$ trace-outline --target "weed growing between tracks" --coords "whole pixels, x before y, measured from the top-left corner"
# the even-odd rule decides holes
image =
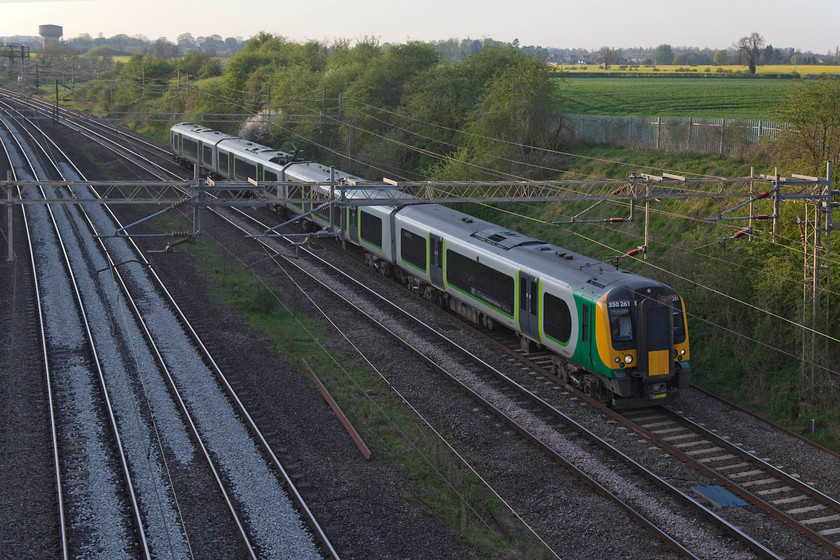
[[[291,307],[289,302],[304,299],[300,293],[287,294],[274,279],[260,277],[231,252],[203,236],[198,243],[179,246],[179,251],[188,255],[193,265],[207,281],[213,300],[244,316],[252,331],[266,334],[273,340],[279,359],[293,365],[301,376],[307,377],[303,360],[314,370],[373,452],[384,457],[405,476],[411,499],[421,503],[425,510],[446,525],[456,538],[482,558],[536,558],[552,556],[543,545],[395,392],[388,385],[385,380],[370,368],[359,364],[363,357],[343,354],[330,345],[329,338],[336,335],[324,331],[311,317]],[[184,229],[185,223],[156,225],[158,231]]]

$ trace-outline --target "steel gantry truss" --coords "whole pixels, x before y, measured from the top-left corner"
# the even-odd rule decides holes
[[[24,89],[30,55],[30,47],[25,45],[2,45],[0,48],[0,58],[8,58],[8,75],[11,76],[16,73],[21,81],[19,85]],[[20,59],[19,72],[15,72],[14,61]]]
[[[131,204],[163,207],[143,219],[103,235],[131,237],[140,235],[193,240],[202,234],[202,209],[216,207],[264,207],[289,203],[301,204],[307,215],[330,208],[330,225],[314,235],[321,237],[341,237],[346,213],[343,208],[365,206],[399,206],[435,203],[592,202],[586,209],[568,218],[552,223],[569,225],[598,222],[619,223],[635,220],[635,205],[645,203],[644,244],[618,257],[641,255],[647,259],[649,213],[651,201],[699,199],[739,199],[743,201],[707,221],[747,221],[749,225],[731,236],[717,241],[723,247],[728,240],[750,239],[757,220],[772,220],[773,241],[777,239],[781,202],[796,201],[806,204],[805,218],[799,218],[804,252],[803,324],[807,326],[802,343],[802,386],[814,389],[820,360],[816,341],[818,316],[825,312],[825,326],[830,325],[829,308],[831,250],[830,233],[838,227],[833,221],[834,199],[840,192],[832,188],[832,163],[828,162],[825,177],[765,175],[736,178],[691,178],[670,174],[634,174],[625,180],[567,181],[435,182],[400,182],[391,180],[355,182],[346,180],[323,183],[249,181],[245,182],[215,181],[199,178],[197,169],[191,181],[159,182],[114,182],[12,181],[10,172],[0,187],[8,212],[9,261],[13,259],[12,244],[12,210],[15,206],[33,204]],[[131,232],[133,227],[163,213],[187,205],[193,208],[193,232],[137,234]],[[585,219],[584,215],[604,203],[629,201],[629,217]],[[773,201],[773,214],[754,214],[752,205],[761,200]],[[266,230],[261,236],[290,236],[279,232],[280,224]],[[305,198],[283,198],[282,192],[310,192]],[[100,198],[76,197],[79,192],[94,188]],[[36,197],[24,194],[35,191],[30,186],[39,186],[45,195]]]
[[[763,175],[756,177],[728,178],[690,178],[669,174],[658,175],[634,174],[625,180],[567,181],[430,182],[400,182],[391,180],[355,182],[344,180],[322,183],[248,181],[244,182],[216,181],[195,176],[192,181],[97,181],[91,182],[55,181],[15,181],[8,175],[5,182],[0,182],[0,190],[10,212],[13,206],[33,204],[125,204],[166,206],[142,221],[174,208],[189,205],[193,207],[196,220],[191,236],[201,235],[200,210],[210,207],[262,207],[291,203],[342,208],[364,206],[401,206],[432,203],[593,202],[588,209],[556,224],[570,224],[598,222],[620,223],[634,219],[636,204],[644,202],[647,216],[651,201],[699,199],[745,199],[742,203],[710,220],[773,220],[774,236],[777,229],[780,202],[786,200],[820,201],[827,214],[824,231],[834,230],[829,199],[838,192],[830,190],[831,163],[826,178],[797,176],[786,177]],[[629,218],[581,219],[584,213],[604,203],[621,201],[630,202]],[[774,214],[768,215],[730,216],[732,212],[765,197],[774,200]],[[282,192],[302,192],[301,187],[313,187],[305,198],[283,198]],[[342,212],[335,212],[340,221],[327,228],[329,235],[340,236]],[[75,196],[91,187],[100,197],[93,199]],[[44,196],[27,195],[32,185],[43,189]],[[117,236],[131,236],[128,230],[137,222],[114,232]],[[648,241],[646,226],[645,247]]]

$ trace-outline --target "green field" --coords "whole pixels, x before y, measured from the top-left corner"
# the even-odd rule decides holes
[[[583,65],[559,65],[557,69],[570,74],[600,74],[611,75],[616,74],[641,75],[653,73],[660,74],[679,74],[694,73],[698,75],[749,75],[749,70],[747,66],[739,65],[656,65],[612,65],[607,69],[600,65],[595,64]],[[800,76],[840,74],[840,65],[786,65],[760,65],[756,67],[756,76],[767,75],[772,77],[779,76],[791,76],[795,73]]]
[[[558,82],[564,101],[564,112],[603,115],[683,117],[772,120],[772,112],[785,92],[790,90],[799,82],[785,79],[701,78],[653,78],[633,77],[623,78],[567,77]]]

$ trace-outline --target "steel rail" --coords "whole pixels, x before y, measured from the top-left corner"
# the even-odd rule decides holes
[[[279,473],[294,502],[303,515],[307,524],[313,532],[320,545],[330,557],[337,560],[339,556],[317,519],[309,508],[293,481],[279,460],[216,362],[187,318],[148,261],[143,253],[129,237],[129,241],[140,258],[145,264],[161,290],[176,312],[220,380],[239,411],[260,443],[263,450],[271,460],[272,464]],[[176,176],[171,172],[132,151],[128,150],[133,156],[146,161],[161,171]],[[117,152],[114,148],[100,142],[100,144],[114,152],[118,156],[131,161],[125,154]],[[123,226],[110,209],[106,206],[107,210],[119,227]]]
[[[142,329],[160,367],[175,396],[211,471],[236,525],[239,533],[251,558],[256,560],[257,556],[256,550],[247,533],[245,525],[237,511],[209,451],[204,444],[201,435],[177,386],[153,336],[136,303],[124,279],[101,238],[96,238],[109,264],[112,273],[118,281],[139,325]],[[56,143],[47,137],[53,148],[61,154],[82,180],[86,180],[85,176]],[[78,205],[93,233],[97,234],[95,226],[82,205]],[[62,172],[56,166],[57,172]],[[93,195],[97,196],[94,190]]]
[[[70,283],[73,290],[80,318],[97,373],[103,398],[118,452],[128,495],[132,505],[132,509],[143,553],[147,560],[151,560],[151,554],[143,527],[142,516],[133,483],[125,451],[120,434],[104,374],[86,312],[85,307],[73,270],[63,237],[50,205],[47,205],[47,211],[50,216],[58,243],[60,247]],[[38,174],[20,140],[13,134],[11,134],[31,169],[33,176],[37,178]],[[48,153],[36,140],[32,138],[51,163],[56,164],[50,158]]]
[[[802,434],[798,433],[767,418],[758,413],[749,410],[727,399],[691,382],[691,388],[702,393],[706,396],[724,404],[729,407],[749,416],[766,423],[770,424],[776,429],[788,436],[796,439],[820,451],[834,456],[840,458],[840,453],[824,446]]]
[[[149,265],[149,270],[163,293],[178,315],[195,342],[199,346],[208,362],[225,388],[228,394],[260,443],[263,450],[269,457],[274,467],[280,474],[292,498],[305,518],[307,523],[320,544],[331,557],[337,560],[339,556],[314,514],[309,508],[296,486],[260,430],[226,377],[197,333],[184,313],[153,268]],[[144,254],[136,245],[133,240],[129,238],[130,242],[143,262],[149,264]],[[121,227],[123,226],[113,213],[108,209],[116,223]],[[156,166],[165,172],[174,175],[168,171]]]
[[[59,520],[61,555],[62,560],[69,560],[69,556],[63,487],[61,479],[61,465],[58,439],[56,413],[56,401],[53,395],[53,385],[48,348],[46,337],[46,330],[43,306],[42,306],[38,274],[35,261],[35,255],[26,211],[22,210],[24,225],[27,241],[27,245],[34,282],[36,311],[38,319],[45,373],[50,421],[51,440],[52,448]],[[0,141],[10,166],[13,177],[17,175],[11,163],[11,158],[5,142]],[[5,120],[1,122],[6,126]]]
[[[766,557],[773,558],[778,558],[773,552],[768,550],[762,545],[747,535],[740,531],[739,529],[708,510],[694,500],[677,489],[671,486],[674,492],[683,497],[683,499],[687,500],[695,505],[695,507],[700,507],[718,523],[723,525],[727,530],[741,539],[748,543],[751,548]],[[685,554],[691,555],[691,553],[683,548],[681,544],[676,541],[669,536],[664,534],[662,535],[666,542],[673,541],[672,548]],[[641,516],[640,522],[650,525],[655,533],[661,530],[652,522],[646,519],[637,512],[634,511],[630,508],[631,515],[637,515]],[[621,501],[617,496],[612,495],[610,491],[603,487],[600,491],[603,492],[612,499]],[[237,209],[233,209],[249,220],[257,222],[257,221],[253,216],[243,213]],[[223,212],[216,212],[221,218],[238,227],[234,222],[225,216]],[[306,252],[325,263],[319,256],[315,255],[308,251]],[[667,482],[657,477],[655,477],[661,481],[659,483],[670,486]],[[572,469],[578,471],[577,467],[569,463],[568,466]],[[615,449],[605,442],[602,443],[608,448]],[[260,243],[267,247],[267,243],[260,239]],[[361,285],[366,290],[371,290],[368,287]],[[641,465],[635,464],[640,468],[645,469]],[[558,457],[561,462],[566,462],[563,459]],[[515,429],[521,430],[525,428],[518,427]],[[597,481],[592,480],[594,484],[598,485]],[[423,359],[428,359],[421,354],[420,354]],[[582,476],[586,477],[586,474],[581,472]],[[269,226],[261,224],[264,228]],[[492,367],[488,363],[486,367]],[[389,302],[390,306],[395,304]],[[497,413],[504,415],[501,411]],[[557,414],[562,414],[558,410]],[[592,437],[597,437],[593,433]],[[395,306],[396,310],[400,308]],[[651,473],[650,473],[651,476],[656,476]],[[438,369],[440,366],[435,365]],[[327,285],[326,289],[330,289]],[[401,309],[400,312],[405,313]],[[440,333],[440,336],[445,336]],[[620,453],[619,451],[615,450],[616,452]],[[632,461],[629,457],[627,459]],[[380,297],[377,293],[377,297]],[[515,422],[512,419],[511,422]]]
[[[746,466],[728,475],[709,465],[709,461],[701,462],[697,456],[704,449],[700,447],[690,453],[686,452],[657,434],[655,430],[650,430],[630,419],[638,427],[637,431],[673,455],[726,486],[739,496],[791,527],[833,554],[840,556],[840,544],[827,538],[754,492],[747,489],[748,485],[734,479],[743,477],[743,473],[754,473],[749,476],[770,476],[777,479],[774,483],[778,482],[792,487],[804,496],[833,511],[834,517],[840,520],[840,502],[792,476],[764,460],[733,444],[717,434],[675,411],[668,409],[661,409],[676,418],[701,439],[709,441],[713,447],[709,453],[719,449],[747,463],[752,469]],[[757,468],[761,473],[756,472]]]
[[[833,554],[840,554],[840,546],[793,519],[759,497],[754,495],[734,481],[695,459],[656,435],[645,429],[627,416],[633,411],[617,411],[592,398],[571,385],[565,385],[566,389],[609,417],[661,447],[662,449],[727,487],[743,498],[789,526]],[[786,480],[793,486],[811,495],[813,499],[818,500],[840,512],[840,502],[797,480],[774,466],[739,448],[716,434],[669,408],[660,408],[677,417],[683,422],[695,426],[699,437],[703,437],[753,463],[761,463],[768,471]],[[512,345],[500,340],[494,340],[496,345],[536,370],[546,377],[553,379],[559,383],[564,383],[557,376],[535,363],[532,357],[524,356]]]

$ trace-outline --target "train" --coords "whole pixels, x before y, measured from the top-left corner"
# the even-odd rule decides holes
[[[393,191],[382,205],[371,204],[383,191],[364,187],[363,179],[236,136],[191,123],[172,125],[170,145],[175,160],[212,178],[232,181],[289,182],[295,185],[274,184],[270,191],[283,211],[314,228],[337,227],[341,239],[363,249],[367,263],[444,308],[487,328],[505,327],[517,333],[523,352],[550,351],[552,372],[592,397],[615,407],[636,407],[673,401],[685,393],[691,377],[689,338],[685,302],[670,286],[438,204],[395,204]],[[325,197],[336,196],[336,183],[345,184],[344,195],[351,203],[340,209],[318,205]],[[352,205],[353,198],[366,200],[366,204]],[[414,197],[398,191],[396,199]]]

